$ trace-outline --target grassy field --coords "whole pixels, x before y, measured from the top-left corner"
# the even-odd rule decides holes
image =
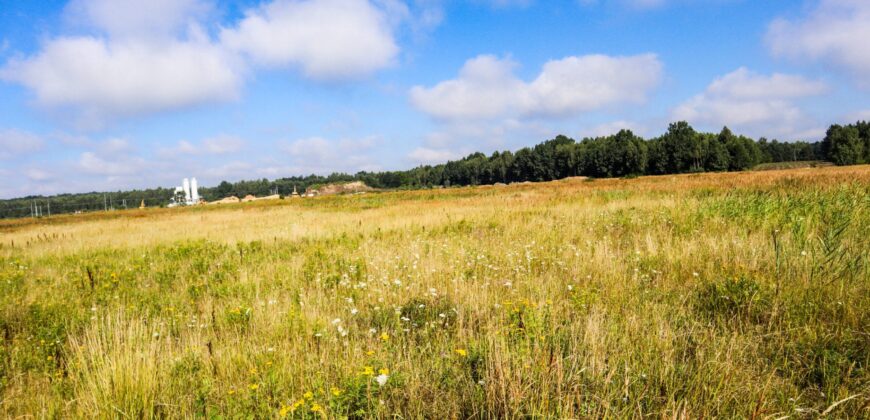
[[[870,418],[870,166],[856,166],[599,180],[572,179],[550,183],[371,194],[171,210],[158,209],[0,222],[0,417],[152,418],[157,417],[287,418],[396,417],[410,418],[609,417]]]

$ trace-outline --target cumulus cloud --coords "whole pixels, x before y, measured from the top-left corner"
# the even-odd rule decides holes
[[[870,50],[867,46],[867,41],[870,37],[870,2],[863,0],[821,0],[817,7],[801,18],[792,20],[781,18],[775,20],[769,25],[766,40],[771,52],[776,56],[814,61],[840,68],[852,75],[862,87],[870,88]]]
[[[38,104],[47,107],[75,107],[82,112],[81,117],[98,121],[106,117],[132,115],[179,108],[205,102],[227,100],[235,97],[241,82],[241,78],[230,57],[220,48],[204,40],[179,41],[157,44],[133,42],[115,42],[93,37],[71,37],[48,40],[36,55],[22,59],[11,60],[0,72],[0,78],[26,86],[34,92]]]
[[[202,19],[211,10],[211,4],[205,0],[73,0],[67,7],[66,13],[69,20],[97,29],[115,38],[153,39],[169,36]]]
[[[845,117],[846,122],[865,121],[870,121],[870,109],[862,110],[850,113]]]
[[[238,137],[227,135],[220,135],[215,137],[205,139],[197,143],[184,140],[179,141],[176,146],[161,150],[160,154],[165,157],[179,155],[217,155],[233,153],[241,150],[246,146],[246,141]]]
[[[24,174],[29,180],[39,182],[43,182],[48,181],[54,179],[55,175],[49,172],[42,169],[36,168],[28,168],[24,170]]]
[[[248,74],[249,60],[264,66],[299,68],[306,77],[321,80],[349,79],[367,75],[393,64],[399,51],[394,32],[400,23],[411,18],[406,3],[396,0],[277,0],[247,11],[239,23],[220,29],[216,39],[208,33],[211,2],[204,0],[74,0],[66,9],[69,20],[87,29],[85,33],[47,38],[34,54],[11,58],[0,69],[0,80],[21,84],[33,92],[36,105],[51,110],[72,111],[80,128],[100,128],[107,120],[186,108],[200,104],[229,101],[237,98]]]
[[[147,164],[146,160],[136,157],[129,157],[109,159],[101,156],[94,152],[83,152],[78,161],[78,167],[82,172],[93,175],[111,176],[132,175],[140,172]]]
[[[438,164],[457,159],[462,156],[458,153],[448,149],[440,149],[425,147],[417,147],[408,154],[408,158],[415,163],[424,164]]]
[[[670,1],[666,0],[577,0],[579,4],[586,6],[595,5],[603,3],[617,3],[622,6],[640,10],[651,9],[664,6]]]
[[[530,120],[508,119],[465,121],[453,121],[441,126],[435,131],[429,133],[423,137],[421,146],[413,150],[406,155],[407,160],[413,164],[430,164],[443,163],[447,160],[460,158],[475,152],[481,152],[488,153],[495,150],[513,150],[529,144],[531,139],[543,140],[559,134],[553,130],[552,124]]]
[[[43,146],[44,142],[41,137],[29,132],[13,129],[8,129],[4,130],[0,130],[0,159],[8,159],[40,150]]]
[[[646,126],[632,121],[621,120],[617,120],[596,125],[582,132],[580,137],[601,137],[615,134],[624,129],[630,130],[637,135],[642,135],[646,134],[648,130]]]
[[[308,77],[322,80],[347,79],[369,74],[392,64],[399,50],[393,32],[395,23],[408,13],[402,2],[383,2],[384,7],[378,7],[367,0],[277,0],[262,7],[247,11],[245,17],[236,28],[222,30],[220,38],[228,48],[245,54],[261,65],[276,67],[297,67]]]
[[[466,62],[455,79],[442,82],[432,87],[414,86],[410,92],[411,101],[415,107],[435,118],[445,120],[468,120],[504,117],[555,116],[567,116],[620,104],[639,104],[644,102],[649,92],[659,84],[663,66],[653,53],[633,56],[623,56],[589,55],[577,57],[573,56],[547,62],[538,76],[530,82],[523,81],[513,73],[518,64],[509,59],[503,59],[490,55],[479,56]]]
[[[278,167],[282,171],[293,174],[310,173],[324,174],[336,171],[355,172],[362,170],[372,171],[380,168],[372,152],[375,147],[379,142],[379,138],[370,136],[361,138],[346,138],[334,140],[321,137],[311,137],[288,141],[279,142],[278,148],[289,157],[285,165]]]
[[[806,132],[808,119],[801,109],[793,101],[797,99],[822,94],[829,88],[822,82],[807,79],[800,76],[775,73],[769,76],[762,75],[744,68],[740,68],[713,81],[704,92],[692,98],[675,108],[671,118],[711,127],[727,126],[751,133],[789,135]]]

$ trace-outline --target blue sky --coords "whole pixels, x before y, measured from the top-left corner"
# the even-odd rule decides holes
[[[32,1],[0,0],[0,197],[177,185],[182,177],[196,176],[204,186],[222,181],[345,171],[404,169],[423,163],[436,163],[472,152],[520,148],[562,133],[576,138],[608,134],[627,127],[644,136],[660,135],[670,121],[685,119],[702,130],[717,130],[726,124],[736,132],[785,140],[819,140],[829,124],[870,118],[870,2],[863,0],[295,0],[236,1],[222,0],[54,0]]]

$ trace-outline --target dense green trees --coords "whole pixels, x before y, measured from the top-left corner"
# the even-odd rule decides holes
[[[836,125],[832,125],[828,130],[822,144],[822,149],[830,161],[838,165],[845,165],[858,164],[870,162],[870,129],[867,122],[860,122],[856,124],[844,126]]]
[[[614,135],[584,139],[579,142],[561,135],[532,147],[523,148],[513,153],[509,151],[495,152],[489,156],[479,153],[474,153],[461,159],[437,165],[426,165],[404,171],[360,172],[354,175],[335,173],[325,176],[314,175],[283,178],[272,181],[265,179],[232,183],[225,181],[212,188],[203,187],[199,189],[203,198],[210,201],[232,195],[240,197],[250,194],[260,196],[276,193],[289,195],[295,186],[301,194],[309,185],[360,180],[375,188],[421,188],[551,180],[572,176],[615,177],[649,174],[664,174],[709,171],[746,170],[760,163],[825,159],[840,165],[870,163],[870,124],[863,122],[845,126],[832,125],[821,143],[767,141],[764,137],[757,142],[747,137],[733,134],[726,126],[718,134],[697,132],[686,122],[671,123],[665,134],[647,141],[628,130],[622,130]],[[148,190],[107,193],[69,194],[51,197],[31,197],[0,201],[0,217],[18,217],[30,215],[33,204],[41,206],[42,214],[47,214],[49,202],[53,213],[101,210],[108,208],[136,207],[142,199],[150,206],[167,204],[171,193],[170,189],[157,188]]]

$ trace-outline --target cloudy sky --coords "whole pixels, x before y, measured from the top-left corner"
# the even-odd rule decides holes
[[[726,124],[738,133],[782,139],[820,139],[828,124],[870,117],[870,1],[862,0],[139,0],[0,0],[0,197],[177,185],[182,177],[196,176],[204,186],[234,180],[344,171],[402,169],[452,158],[474,151],[488,152],[531,145],[561,133],[577,138],[605,134],[627,127],[647,137],[663,132],[670,120],[685,119],[700,129],[717,130]]]

